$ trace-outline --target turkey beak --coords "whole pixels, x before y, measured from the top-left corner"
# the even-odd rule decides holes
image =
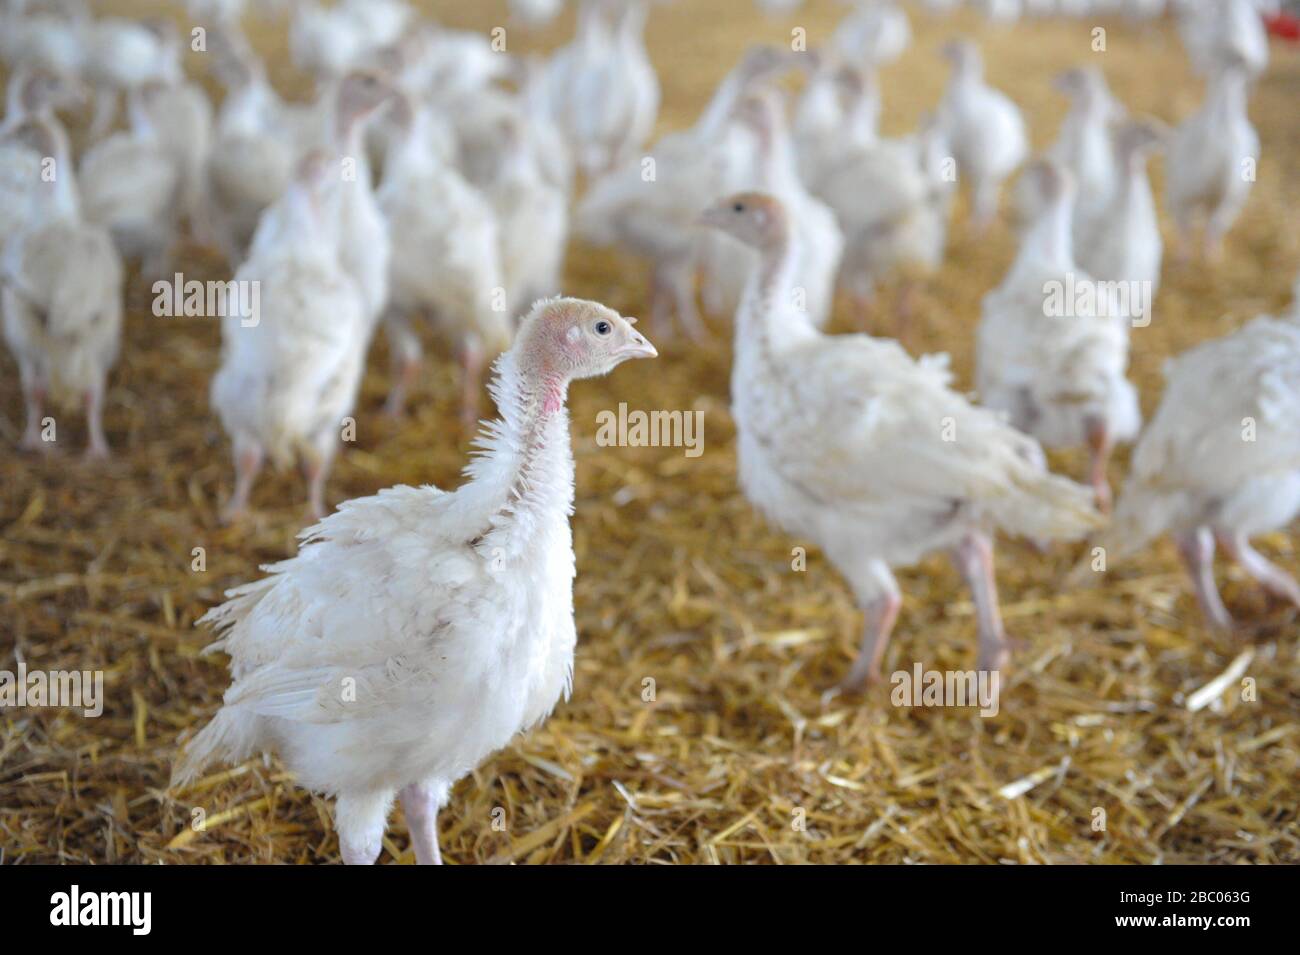
[[[618,357],[622,360],[644,358],[654,358],[658,356],[657,349],[642,335],[629,327],[626,342],[618,349]]]

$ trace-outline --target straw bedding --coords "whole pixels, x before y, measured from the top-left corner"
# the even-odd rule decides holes
[[[1229,608],[1252,627],[1238,638],[1207,633],[1167,541],[1114,569],[1102,586],[1067,592],[1061,581],[1083,550],[1003,543],[998,575],[1009,631],[1024,643],[992,719],[971,708],[894,707],[887,688],[856,698],[826,693],[850,662],[861,622],[847,588],[817,550],[793,571],[793,541],[763,525],[738,493],[728,397],[729,327],[717,319],[709,347],[655,339],[662,357],[574,387],[578,647],[574,695],[551,719],[458,784],[440,822],[447,862],[831,863],[1300,862],[1297,618],[1230,571],[1224,589]],[[267,475],[255,493],[253,518],[238,528],[219,527],[215,515],[233,477],[227,444],[205,400],[219,345],[214,321],[152,316],[146,287],[132,283],[123,357],[112,378],[105,423],[116,455],[108,464],[84,463],[71,449],[44,459],[17,454],[22,404],[12,360],[0,360],[0,668],[104,670],[107,701],[98,720],[67,710],[0,710],[0,859],[6,862],[336,862],[328,803],[297,789],[279,764],[259,760],[210,774],[183,793],[164,792],[178,738],[211,716],[227,683],[224,657],[198,655],[209,637],[191,625],[228,588],[291,551],[306,508],[297,475]],[[1295,52],[1279,49],[1251,104],[1264,143],[1258,184],[1217,268],[1168,266],[1151,326],[1133,331],[1133,372],[1149,414],[1160,394],[1163,359],[1284,304],[1300,262],[1295,209],[1300,180],[1300,67]],[[938,22],[915,15],[915,46],[883,75],[886,134],[902,133],[936,102],[944,80],[936,49],[953,31],[973,32],[984,45],[991,79],[1023,104],[1039,146],[1053,134],[1064,104],[1046,81],[1058,68],[1094,59],[1130,108],[1173,120],[1191,111],[1201,96],[1170,27],[1107,22],[1108,52],[1089,51],[1091,22],[1026,23],[1004,32],[967,17]],[[358,413],[357,441],[344,449],[329,490],[332,503],[400,482],[456,485],[465,457],[452,364],[436,351],[403,423],[381,417],[387,365],[382,345],[373,353]],[[782,40],[801,25],[815,47],[844,8],[821,0],[788,20],[765,20],[747,0],[655,6],[648,39],[665,90],[661,130],[684,126],[748,43]],[[960,207],[945,269],[923,285],[905,341],[913,351],[950,351],[960,381],[969,382],[979,298],[1000,279],[1015,246],[1006,225],[985,241],[966,236]],[[969,598],[947,562],[935,559],[899,575],[906,599],[884,671],[974,667],[974,622]],[[597,447],[597,414],[623,401],[631,408],[703,411],[704,449]],[[643,269],[615,255],[572,247],[565,290],[639,316],[647,313]],[[446,3],[436,10],[445,23],[482,29],[504,21],[502,3]],[[571,33],[572,13],[540,35],[509,32],[510,50],[551,47]],[[1292,533],[1264,538],[1260,546],[1294,573],[1300,566]],[[398,810],[380,862],[413,862]],[[182,262],[187,278],[222,277],[220,262],[193,249]],[[891,290],[887,290],[874,329],[892,333]],[[271,57],[273,77],[299,86],[283,56]],[[254,36],[263,53],[284,50],[279,32]],[[1193,695],[1238,661],[1221,692]],[[59,425],[79,450],[80,416]],[[1055,465],[1078,475],[1083,462],[1065,455]]]

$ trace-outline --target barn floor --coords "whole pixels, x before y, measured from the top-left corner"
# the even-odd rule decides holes
[[[1070,592],[1062,581],[1084,547],[1059,547],[1045,556],[1014,540],[1000,546],[999,581],[1009,630],[1024,643],[992,719],[971,708],[894,707],[887,688],[856,698],[827,693],[851,660],[861,624],[847,587],[815,549],[802,573],[791,570],[793,541],[763,524],[738,493],[728,400],[729,322],[713,319],[714,341],[701,348],[648,331],[662,357],[574,387],[578,646],[573,699],[458,785],[439,821],[447,862],[1048,863],[1300,862],[1297,611],[1268,603],[1234,571],[1219,568],[1228,605],[1251,629],[1234,638],[1207,633],[1167,541],[1114,569],[1102,586]],[[224,656],[199,657],[209,637],[192,622],[260,565],[291,554],[306,509],[297,475],[266,475],[255,492],[253,517],[235,529],[216,522],[233,475],[226,440],[206,401],[220,338],[213,320],[154,318],[145,285],[134,282],[122,358],[111,380],[106,423],[113,460],[83,463],[81,416],[68,420],[63,450],[43,459],[15,452],[23,416],[15,366],[6,353],[0,371],[0,669],[103,669],[108,700],[98,720],[60,709],[0,712],[0,862],[314,863],[339,860],[328,802],[297,789],[278,763],[257,761],[214,773],[180,794],[164,792],[179,735],[202,725],[228,685]],[[1163,359],[1285,304],[1300,264],[1296,190],[1300,189],[1300,59],[1275,44],[1273,65],[1251,100],[1264,148],[1256,188],[1219,266],[1167,266],[1151,326],[1134,330],[1132,371],[1149,414],[1159,397]],[[1173,122],[1193,110],[1201,95],[1170,26],[1106,21],[1108,52],[1091,53],[1091,22],[1054,21],[998,30],[968,15],[937,22],[915,13],[913,49],[883,73],[885,134],[904,133],[937,101],[946,76],[937,47],[955,32],[974,34],[985,50],[990,78],[1026,109],[1037,146],[1051,139],[1064,105],[1047,80],[1066,65],[1098,62],[1129,108]],[[382,345],[373,354],[357,414],[358,440],[342,453],[329,488],[331,504],[401,482],[456,486],[466,453],[451,362],[434,350],[407,420],[394,425],[381,415],[388,366]],[[811,47],[825,41],[843,5],[819,0],[791,19],[766,20],[745,0],[686,0],[654,7],[647,37],[664,87],[661,131],[685,126],[749,43],[787,41],[794,26],[806,27]],[[906,345],[914,352],[946,351],[968,387],[981,296],[1001,279],[1015,246],[1006,224],[978,241],[966,234],[960,205],[946,268],[923,287]],[[949,564],[937,558],[899,575],[906,599],[884,671],[974,667],[972,606]],[[596,447],[596,415],[625,401],[632,409],[702,410],[705,450]],[[566,291],[638,316],[648,313],[643,268],[616,255],[571,247]],[[1186,701],[1246,651],[1256,699],[1243,702],[1237,679],[1215,704],[1192,713]],[[504,21],[504,2],[434,4],[446,24],[484,29]],[[572,13],[539,35],[510,29],[509,49],[551,48],[572,32]],[[396,809],[380,862],[413,862],[402,816]],[[1274,534],[1260,546],[1295,573],[1300,567],[1294,535]],[[197,253],[183,263],[188,278],[222,277],[219,261]],[[253,35],[264,54],[284,50],[277,32]],[[273,77],[294,82],[283,56],[271,61]],[[138,12],[158,5],[136,0],[101,7]],[[889,289],[875,328],[892,329]],[[194,548],[204,548],[206,570],[192,571]],[[1082,462],[1067,455],[1056,465],[1077,474]],[[1111,470],[1118,487],[1127,463],[1122,453]]]

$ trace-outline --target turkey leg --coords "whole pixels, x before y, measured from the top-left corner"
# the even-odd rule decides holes
[[[1178,549],[1192,579],[1198,603],[1211,627],[1224,631],[1232,629],[1232,620],[1223,603],[1213,576],[1214,537],[1208,528],[1202,527],[1188,534],[1179,535],[1176,539]]]
[[[979,638],[978,669],[983,670],[1000,670],[1010,662],[1012,644],[1006,635],[1001,618],[994,574],[992,542],[985,533],[973,532],[965,537],[953,552],[954,563],[971,591],[977,615]]]

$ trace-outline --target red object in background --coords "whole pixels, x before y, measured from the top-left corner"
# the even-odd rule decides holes
[[[1264,18],[1267,31],[1273,35],[1293,42],[1300,39],[1300,19],[1288,14],[1281,14]]]

